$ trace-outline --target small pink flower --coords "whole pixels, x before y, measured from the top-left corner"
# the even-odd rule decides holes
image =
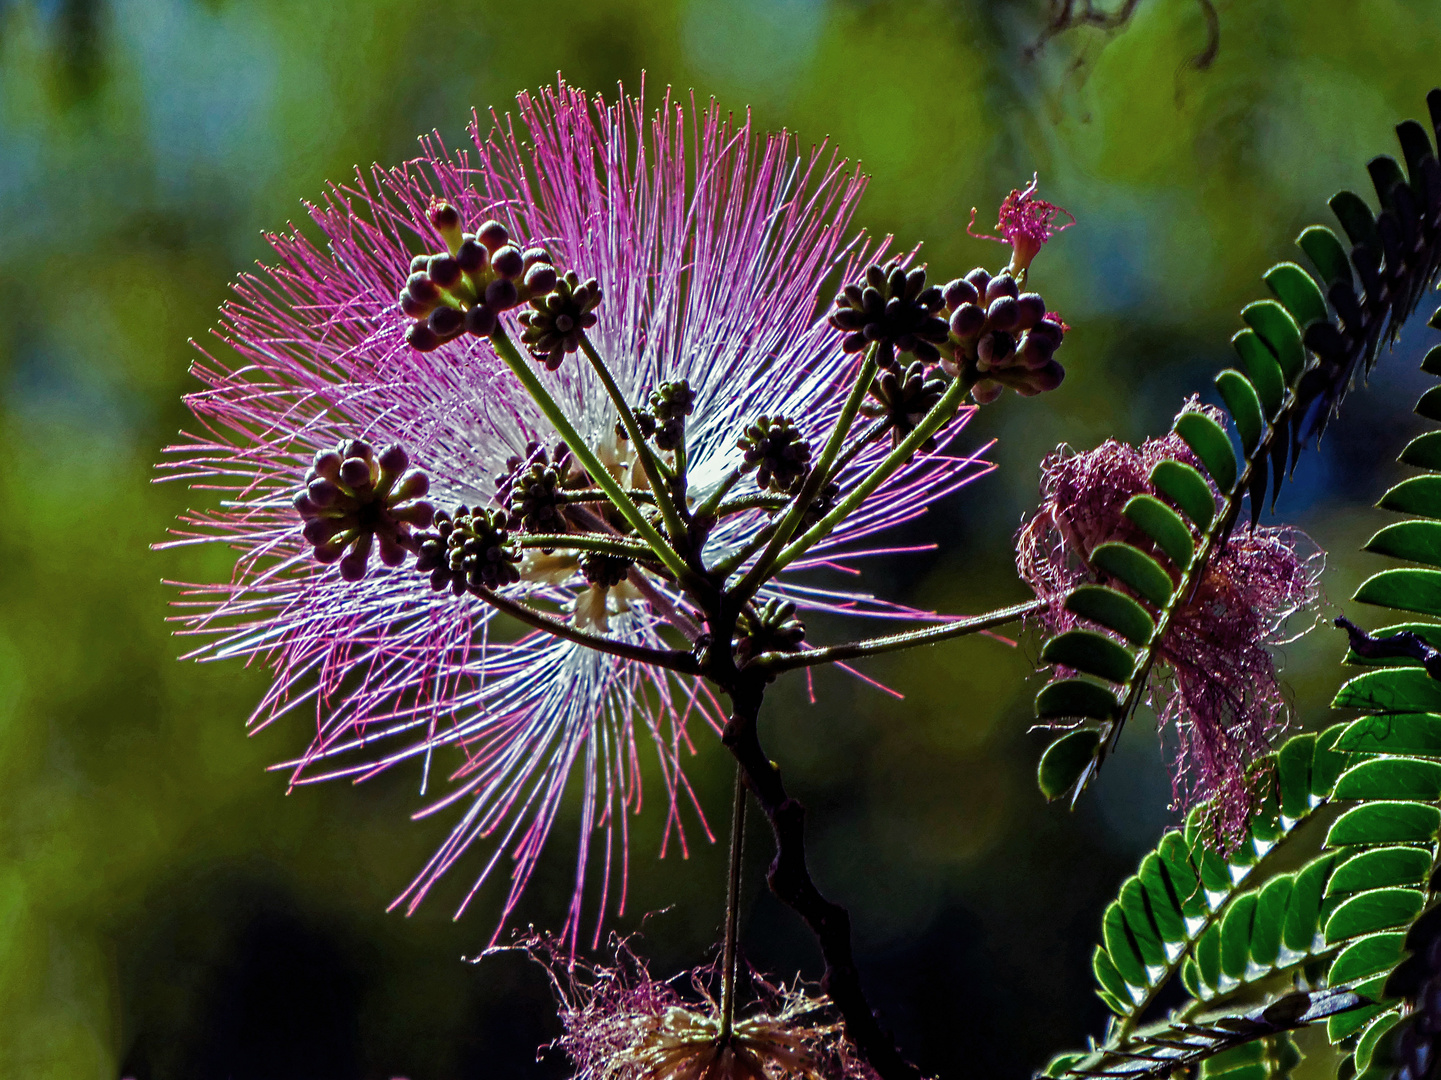
[[[1287,706],[1270,649],[1293,639],[1284,632],[1289,618],[1317,604],[1324,553],[1299,529],[1236,527],[1222,548],[1214,553],[1191,598],[1182,604],[1160,651],[1158,670],[1151,676],[1148,699],[1162,728],[1173,728],[1177,745],[1172,760],[1173,798],[1180,809],[1212,801],[1212,823],[1223,846],[1242,835],[1257,800],[1246,770],[1285,725]],[[1179,435],[1171,434],[1135,447],[1111,439],[1082,454],[1063,446],[1042,462],[1042,506],[1016,535],[1017,568],[1039,597],[1054,601],[1039,619],[1048,633],[1058,633],[1079,623],[1060,601],[1078,584],[1100,579],[1088,559],[1098,543],[1120,540],[1149,552],[1156,550],[1148,537],[1121,512],[1134,494],[1156,494],[1148,479],[1153,466],[1167,458],[1200,465]],[[1225,416],[1193,399],[1185,408],[1205,411],[1220,424]]]
[[[1012,190],[1002,203],[999,211],[997,228],[1000,235],[979,234],[973,230],[978,209],[973,207],[970,223],[966,229],[972,237],[1011,244],[1013,252],[1008,268],[1013,275],[1022,279],[1034,257],[1051,237],[1076,223],[1069,211],[1036,196],[1039,175],[1034,173],[1031,183],[1023,190]],[[1064,213],[1070,220],[1057,226],[1057,218]]]

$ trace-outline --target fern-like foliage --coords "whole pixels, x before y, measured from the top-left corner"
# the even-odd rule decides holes
[[[1149,550],[1119,540],[1096,545],[1088,560],[1105,584],[1080,584],[1060,601],[1068,611],[1103,631],[1076,627],[1053,638],[1043,646],[1042,661],[1077,674],[1054,680],[1036,695],[1036,714],[1041,723],[1068,728],[1042,755],[1038,778],[1046,797],[1077,796],[1113,748],[1126,721],[1139,705],[1178,613],[1191,598],[1212,557],[1224,546],[1247,498],[1253,525],[1268,494],[1273,502],[1307,435],[1319,435],[1360,367],[1369,370],[1382,343],[1391,342],[1441,268],[1441,164],[1425,128],[1408,120],[1397,128],[1408,172],[1390,157],[1380,156],[1368,165],[1382,208],[1374,215],[1361,197],[1342,191],[1330,203],[1351,243],[1350,252],[1330,229],[1319,225],[1304,230],[1296,242],[1317,269],[1314,277],[1293,262],[1280,263],[1263,276],[1275,298],[1250,303],[1240,314],[1247,326],[1231,341],[1243,367],[1224,370],[1215,381],[1239,437],[1239,455],[1225,430],[1202,411],[1183,411],[1173,429],[1185,441],[1220,493],[1219,506],[1205,477],[1189,463],[1170,459],[1156,464],[1149,479],[1157,495],[1136,494],[1123,511],[1152,544]],[[1432,126],[1441,140],[1441,89],[1427,97]],[[1440,393],[1423,401],[1423,414],[1441,416]],[[1399,488],[1387,497],[1403,503],[1418,491]],[[1397,577],[1391,596],[1409,587],[1411,577]],[[1416,449],[1441,457],[1441,441]],[[1441,353],[1427,360],[1441,371]]]
[[[1332,706],[1358,711],[1360,718],[1294,737],[1254,765],[1250,780],[1266,793],[1245,837],[1223,853],[1207,831],[1205,807],[1192,810],[1184,829],[1164,836],[1106,910],[1093,962],[1098,994],[1115,1015],[1104,1038],[1090,1049],[1055,1057],[1045,1074],[1161,1077],[1194,1068],[1201,1077],[1254,1080],[1286,1075],[1300,1058],[1286,1032],[1322,1022],[1342,1053],[1341,1080],[1384,1080],[1413,1073],[1418,1037],[1417,987],[1428,984],[1441,931],[1437,837],[1441,834],[1441,625],[1411,621],[1368,635],[1354,629],[1345,662],[1370,668],[1344,682]],[[1070,631],[1045,644],[1043,659],[1092,677],[1057,679],[1037,695],[1040,716],[1083,721],[1049,747],[1039,768],[1042,788],[1052,795],[1077,791],[1097,766],[1139,694],[1171,615],[1233,524],[1245,496],[1256,515],[1270,476],[1277,479],[1300,444],[1299,432],[1320,429],[1360,364],[1368,367],[1441,270],[1441,168],[1424,130],[1410,121],[1398,128],[1410,176],[1387,158],[1371,163],[1383,210],[1376,216],[1345,192],[1331,203],[1353,243],[1349,258],[1332,232],[1313,226],[1299,239],[1328,289],[1293,264],[1281,264],[1265,276],[1280,302],[1251,305],[1235,345],[1249,372],[1226,371],[1216,380],[1241,436],[1239,457],[1224,432],[1201,413],[1184,413],[1175,426],[1223,494],[1219,513],[1203,478],[1182,462],[1164,461],[1151,476],[1157,497],[1126,512],[1157,545],[1154,553],[1119,544],[1098,566],[1115,584],[1081,586],[1064,600],[1069,609],[1110,632]],[[1400,460],[1425,471],[1389,490],[1378,505],[1411,516],[1373,535],[1365,549],[1412,564],[1380,571],[1359,587],[1356,602],[1441,618],[1441,430],[1411,441]],[[1188,1000],[1166,1016],[1142,1022],[1163,988],[1179,980]],[[1441,386],[1424,394],[1415,411],[1441,423]],[[1441,376],[1440,345],[1423,360],[1423,371]],[[1441,136],[1441,90],[1427,99]],[[1366,291],[1355,295],[1351,267]],[[1441,308],[1429,323],[1441,330]]]

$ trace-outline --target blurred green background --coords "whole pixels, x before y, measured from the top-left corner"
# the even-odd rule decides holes
[[[284,792],[284,777],[264,770],[306,744],[303,720],[247,737],[243,723],[267,678],[262,670],[177,662],[161,577],[214,579],[228,573],[224,553],[151,553],[190,493],[150,482],[157,453],[187,421],[189,338],[207,335],[231,278],[268,253],[261,238],[358,163],[401,160],[432,127],[459,144],[471,106],[499,105],[563,72],[582,87],[689,87],[812,141],[828,134],[874,176],[860,221],[924,249],[942,279],[1003,254],[963,230],[973,204],[988,226],[1000,197],[1039,170],[1043,191],[1079,219],[1037,262],[1032,279],[1072,325],[1062,390],[1029,402],[1008,395],[974,421],[973,439],[996,438],[997,471],[919,523],[912,538],[944,538],[942,549],[875,568],[874,585],[961,612],[1019,597],[1008,540],[1034,496],[1039,457],[1052,446],[1162,433],[1184,394],[1207,388],[1260,276],[1341,185],[1369,192],[1364,166],[1441,77],[1441,7],[1429,0],[1218,0],[1221,52],[1205,72],[1186,66],[1206,41],[1195,0],[1144,0],[1124,33],[1073,32],[1029,60],[1045,0],[596,0],[583,4],[232,0],[0,1],[0,389],[0,818],[0,1077],[439,1078],[563,1075],[558,1056],[534,1054],[557,1030],[543,973],[517,957],[465,964],[490,935],[498,894],[451,922],[464,870],[412,919],[383,913],[450,825],[415,821],[418,776]],[[1034,787],[1028,649],[978,639],[868,667],[907,696],[899,703],[844,677],[819,677],[813,708],[800,681],[780,684],[765,721],[767,742],[809,808],[818,880],[853,911],[862,967],[885,1019],[928,1072],[1019,1077],[1102,1026],[1087,967],[1103,903],[1172,818],[1160,744],[1141,723],[1076,813],[1044,805]],[[1368,507],[1397,473],[1389,463],[1411,433],[1424,328],[1417,322],[1282,495],[1281,512],[1331,550],[1327,615],[1336,614],[1370,564],[1355,548],[1383,519]],[[654,787],[633,839],[631,931],[649,910],[644,946],[663,975],[704,959],[719,927],[724,854],[713,846],[656,861],[661,808]],[[816,970],[809,936],[758,887],[770,841],[753,831],[745,928],[747,955],[772,971]],[[1341,644],[1325,629],[1287,650],[1285,673],[1306,726],[1324,724]],[[562,823],[521,919],[558,924],[574,847],[573,819]],[[724,819],[730,764],[704,740],[693,773],[713,816]]]

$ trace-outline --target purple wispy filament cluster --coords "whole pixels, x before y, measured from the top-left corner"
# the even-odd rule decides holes
[[[1211,559],[1192,597],[1182,603],[1159,653],[1160,667],[1151,674],[1148,693],[1161,727],[1173,730],[1177,745],[1171,762],[1174,800],[1183,809],[1214,798],[1214,822],[1223,841],[1235,840],[1247,824],[1257,794],[1247,782],[1246,769],[1285,725],[1287,709],[1270,648],[1285,642],[1288,619],[1316,604],[1324,555],[1305,534],[1296,529],[1238,527]],[[1110,439],[1087,453],[1061,447],[1042,462],[1041,507],[1017,534],[1017,568],[1039,597],[1053,601],[1040,618],[1047,632],[1057,633],[1081,623],[1061,603],[1075,585],[1099,578],[1087,560],[1098,543],[1118,540],[1154,553],[1154,543],[1121,512],[1132,495],[1156,493],[1147,479],[1156,463],[1171,458],[1196,467],[1200,464],[1180,437],[1174,434],[1135,447]],[[1192,399],[1186,408],[1199,408],[1224,425],[1225,415]]]
[[[453,808],[460,816],[449,838],[397,902],[410,909],[481,838],[491,842],[470,894],[509,860],[508,916],[530,878],[570,780],[581,778],[579,854],[565,937],[577,941],[585,883],[600,861],[599,912],[623,907],[627,812],[641,809],[639,732],[654,743],[669,804],[666,828],[685,848],[681,809],[695,801],[682,770],[694,721],[718,725],[719,709],[703,685],[542,634],[494,641],[490,607],[433,590],[414,566],[376,567],[355,583],[312,560],[291,500],[315,452],[349,438],[403,446],[430,478],[429,499],[439,507],[491,505],[495,476],[533,440],[552,447],[559,439],[486,340],[466,334],[424,354],[407,346],[395,295],[415,253],[443,248],[425,213],[433,198],[449,201],[468,222],[496,218],[528,243],[545,245],[560,269],[598,278],[605,299],[591,337],[632,402],[666,379],[687,379],[697,398],[686,428],[691,494],[700,500],[741,461],[735,438],[752,416],[788,414],[818,446],[838,413],[858,364],[818,313],[825,280],[848,279],[885,251],[849,226],[865,180],[825,146],[800,156],[788,135],[759,136],[715,107],[665,100],[651,113],[637,96],[606,103],[563,84],[519,99],[518,116],[476,117],[466,151],[422,139],[423,156],[398,167],[361,173],[308,209],[315,229],[270,236],[278,262],[240,280],[219,334],[224,346],[193,366],[205,388],[187,399],[202,428],[168,451],[167,475],[220,493],[221,507],[187,514],[173,543],[221,542],[240,550],[232,580],[186,587],[183,629],[209,639],[193,656],[264,658],[275,676],[251,723],[304,712],[315,719],[312,743],[289,767],[295,784],[342,777],[362,779],[403,762],[419,766],[426,814]],[[944,450],[972,413],[965,408],[939,438],[940,450],[899,471],[829,537],[760,594],[790,598],[803,608],[884,617],[916,613],[803,577],[822,565],[856,574],[855,559],[883,550],[868,540],[981,474],[983,462]],[[538,376],[598,454],[616,453],[616,412],[589,366],[570,362]],[[566,608],[587,585],[578,571],[522,576],[505,594]],[[608,619],[611,636],[658,647],[666,611],[635,601]],[[709,559],[749,542],[767,519],[758,511],[724,516],[707,541]],[[884,442],[858,455],[839,478],[843,487],[890,449]],[[688,613],[676,590],[653,578],[654,594]],[[513,338],[520,335],[512,311],[501,317]]]

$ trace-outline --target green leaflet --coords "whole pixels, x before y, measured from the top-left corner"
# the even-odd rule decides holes
[[[1352,708],[1371,712],[1402,713],[1441,712],[1441,684],[1429,677],[1424,670],[1417,668],[1389,668],[1360,675],[1345,683],[1332,702],[1333,708]]]
[[[1199,472],[1189,465],[1172,460],[1165,460],[1157,464],[1152,471],[1149,479],[1156,490],[1176,504],[1201,531],[1209,528],[1216,512],[1215,499],[1209,486]]]
[[[1043,754],[1038,765],[1038,784],[1042,792],[1048,800],[1055,799],[1064,794],[1074,786],[1093,759],[1100,737],[1099,732],[1094,729],[1079,729],[1063,736],[1051,744]]]
[[[1232,339],[1232,344],[1242,361],[1247,375],[1268,418],[1276,416],[1283,404],[1286,387],[1284,376],[1274,354],[1253,330],[1248,329],[1237,332]]]
[[[1403,481],[1387,491],[1377,503],[1380,508],[1430,518],[1441,518],[1441,476],[1416,476]]]
[[[1400,713],[1391,715],[1363,717],[1350,724],[1337,742],[1337,747],[1348,751],[1420,756],[1441,758],[1441,716],[1433,713]]]
[[[1329,847],[1425,843],[1434,839],[1441,824],[1441,809],[1426,804],[1398,801],[1383,801],[1363,804],[1345,813],[1334,822],[1325,841]]]
[[[1064,679],[1049,684],[1036,695],[1035,708],[1037,717],[1044,720],[1060,720],[1082,718],[1104,720],[1112,718],[1118,710],[1118,704],[1110,691],[1098,684],[1081,679]]]
[[[1333,797],[1338,800],[1372,800],[1393,798],[1432,802],[1441,797],[1441,762],[1414,758],[1380,757],[1359,763],[1346,771],[1336,782]]]
[[[1297,326],[1304,328],[1309,322],[1327,319],[1328,313],[1326,301],[1313,278],[1294,262],[1283,262],[1273,267],[1263,275],[1263,279],[1276,297],[1292,317]]]
[[[1333,944],[1366,934],[1409,925],[1424,907],[1425,895],[1421,890],[1395,887],[1369,889],[1351,896],[1339,904],[1326,921],[1323,933],[1326,944]]]
[[[1441,566],[1441,521],[1427,521],[1413,520],[1393,524],[1383,528],[1371,537],[1364,546],[1364,550],[1406,561],[1425,563],[1434,566]]]
[[[1154,559],[1128,544],[1117,542],[1106,542],[1097,545],[1091,552],[1090,561],[1098,570],[1119,580],[1133,589],[1143,598],[1162,608],[1169,602],[1174,584],[1170,576]]]
[[[1241,311],[1241,319],[1256,332],[1275,354],[1288,382],[1293,382],[1298,378],[1305,364],[1305,353],[1302,343],[1300,328],[1286,309],[1274,301],[1264,300],[1252,303]]]
[[[1129,677],[1134,667],[1135,659],[1131,653],[1112,639],[1093,631],[1078,629],[1065,632],[1047,641],[1041,652],[1042,663],[1057,664],[1116,683],[1122,683]]]
[[[1441,472],[1441,431],[1426,433],[1412,440],[1401,453],[1399,461],[1416,467]]]
[[[1131,498],[1124,508],[1123,513],[1152,539],[1175,565],[1180,568],[1187,567],[1195,550],[1191,532],[1184,520],[1171,508],[1153,496],[1140,494]]]
[[[1132,598],[1104,586],[1082,585],[1075,589],[1067,596],[1064,606],[1073,613],[1114,631],[1135,644],[1144,645],[1149,639],[1155,627],[1154,621],[1144,608]]]
[[[1237,477],[1237,463],[1230,442],[1225,433],[1216,423],[1203,413],[1196,411],[1188,411],[1181,414],[1176,418],[1174,430],[1187,444],[1200,460],[1222,493],[1229,492],[1235,484]]]
[[[1424,883],[1430,872],[1432,859],[1426,850],[1413,847],[1384,847],[1365,851],[1341,865],[1332,875],[1327,889],[1328,893],[1344,893],[1385,886],[1418,885]]]
[[[1328,286],[1336,282],[1352,283],[1352,273],[1349,259],[1340,242],[1329,228],[1319,225],[1314,225],[1304,229],[1295,242],[1304,251]]]
[[[1250,455],[1259,443],[1266,426],[1259,397],[1249,381],[1243,374],[1233,369],[1227,369],[1215,378],[1215,383],[1236,425],[1244,453]]]

